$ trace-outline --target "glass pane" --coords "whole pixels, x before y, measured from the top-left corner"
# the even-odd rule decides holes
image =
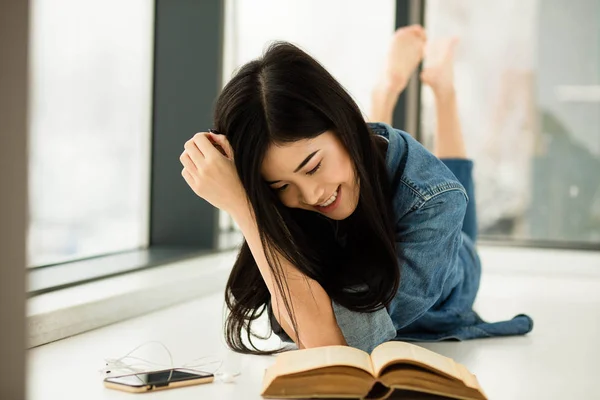
[[[286,1],[270,0],[227,0],[226,5],[226,30],[225,39],[224,84],[230,79],[234,70],[249,61],[260,56],[273,40],[284,40],[292,42],[317,59],[350,93],[358,104],[365,117],[371,105],[371,91],[376,82],[387,50],[386,46],[394,32],[395,16],[395,1],[391,0],[368,2],[360,0],[290,0]],[[222,222],[222,230],[229,226],[227,222]]]
[[[30,220],[28,244],[28,265],[32,267],[148,246],[149,164],[150,150],[154,4],[144,0],[118,1],[34,0],[31,7],[30,94]]]
[[[429,0],[426,4],[426,26],[430,40],[456,35],[461,38],[455,57],[455,75],[460,114],[469,154],[476,162],[477,206],[481,233],[489,237],[522,240],[544,240],[589,243],[600,243],[600,2],[593,0],[572,2],[567,0],[522,1],[516,0],[485,2],[474,0]],[[433,97],[428,87],[422,90],[422,129],[427,145],[431,144],[435,120]]]

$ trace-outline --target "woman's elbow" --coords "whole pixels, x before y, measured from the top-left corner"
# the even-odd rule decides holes
[[[310,348],[337,345],[348,345],[334,316],[332,320],[323,320],[317,321],[318,323],[312,325],[310,328],[300,332],[300,343],[296,342],[299,348]]]
[[[295,320],[299,335],[296,332],[291,321],[289,314],[283,310],[273,304],[273,314],[283,329],[299,348],[309,348],[333,345],[347,345],[346,341],[338,324],[333,310],[329,296],[324,296],[314,293],[315,297],[311,298],[310,302],[294,302],[294,308]]]

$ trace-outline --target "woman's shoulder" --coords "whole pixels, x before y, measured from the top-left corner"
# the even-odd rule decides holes
[[[466,191],[459,181],[443,162],[430,152],[409,134],[399,129],[396,129],[385,123],[368,123],[369,126],[374,133],[383,137],[389,142],[386,155],[386,164],[394,195],[393,203],[399,217],[413,210],[422,206],[425,202],[446,192],[453,191],[462,191],[466,198]]]

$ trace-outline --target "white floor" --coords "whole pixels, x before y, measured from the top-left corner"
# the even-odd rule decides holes
[[[480,250],[485,268],[476,309],[487,320],[507,319],[519,313],[528,313],[535,321],[534,331],[525,337],[487,339],[462,342],[449,342],[423,345],[465,364],[476,375],[490,399],[514,400],[525,399],[600,399],[600,253],[494,248],[487,247]],[[131,399],[134,395],[106,389],[102,385],[103,376],[98,370],[103,367],[103,358],[117,358],[142,343],[154,340],[161,341],[170,349],[177,365],[214,353],[225,361],[224,369],[233,372],[239,369],[241,374],[235,383],[217,383],[145,394],[143,399],[259,399],[264,369],[274,360],[270,357],[242,356],[227,351],[222,336],[223,295],[217,294],[30,350],[29,354],[28,397],[32,399]],[[158,347],[149,346],[138,354],[164,362],[168,360]]]

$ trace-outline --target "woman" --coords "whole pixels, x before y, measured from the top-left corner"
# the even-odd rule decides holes
[[[300,349],[328,345],[349,345],[369,351],[386,340],[424,340],[463,339],[528,333],[533,326],[530,317],[520,315],[509,321],[487,324],[471,309],[479,286],[480,264],[475,248],[476,226],[470,161],[465,157],[453,90],[451,48],[442,64],[423,72],[421,78],[436,94],[438,124],[436,157],[405,133],[389,126],[395,101],[422,57],[426,36],[420,26],[399,29],[394,36],[382,80],[374,91],[372,117],[389,123],[366,123],[351,97],[320,64],[296,47],[286,42],[274,43],[261,58],[244,65],[224,88],[217,101],[214,119],[216,131],[199,133],[187,142],[180,158],[184,168],[181,174],[196,194],[233,216],[245,239],[226,286],[226,302],[230,311],[226,323],[226,341],[234,351],[264,354],[273,352],[258,350],[252,342],[251,324],[267,309],[274,331],[283,338],[293,340]]]

